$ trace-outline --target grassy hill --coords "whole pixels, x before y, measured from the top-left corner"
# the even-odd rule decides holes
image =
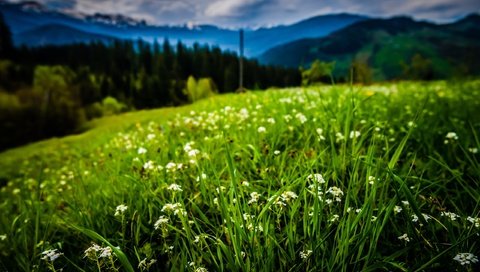
[[[0,270],[39,271],[168,271],[355,271],[478,270],[480,249],[479,165],[480,85],[479,80],[466,82],[401,83],[367,86],[331,86],[273,90],[216,96],[185,107],[145,111],[100,119],[90,123],[91,129],[84,134],[49,140],[0,153]]]
[[[333,33],[326,37],[317,39],[303,39],[273,48],[262,55],[259,59],[265,63],[294,67],[307,66],[316,59],[324,61],[335,61],[337,65],[333,75],[337,77],[348,77],[351,64],[355,61],[364,63],[372,69],[374,79],[378,80],[421,77],[426,78],[446,78],[454,76],[478,75],[480,67],[476,60],[480,58],[480,15],[471,15],[452,24],[440,25],[424,22],[415,21],[410,18],[402,17],[387,19],[373,19],[359,22]],[[415,66],[415,56],[417,56],[417,71],[407,70]]]

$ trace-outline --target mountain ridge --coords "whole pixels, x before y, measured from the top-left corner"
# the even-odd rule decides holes
[[[342,29],[333,32],[327,36],[313,39],[303,39],[288,43],[269,49],[259,57],[260,63],[292,67],[308,67],[314,60],[329,61],[336,61],[335,71],[337,75],[348,76],[352,63],[360,62],[369,67],[374,79],[380,80],[401,78],[413,64],[413,57],[417,61],[424,61],[429,70],[426,77],[443,78],[453,74],[461,68],[477,74],[478,65],[471,59],[480,59],[480,35],[480,15],[472,14],[455,22],[447,24],[438,24],[422,21],[417,21],[405,16],[386,19],[371,19],[352,24]]]
[[[95,35],[111,36],[120,39],[142,39],[151,43],[156,39],[163,39],[167,38],[174,41],[180,40],[187,45],[192,45],[197,42],[203,44],[219,46],[225,50],[238,50],[238,30],[223,28],[213,25],[194,25],[190,24],[180,25],[166,25],[156,26],[121,15],[113,15],[99,14],[89,15],[69,14],[49,10],[35,2],[28,2],[13,4],[0,1],[0,9],[13,34],[24,33],[28,30],[33,30],[48,24],[65,25]],[[247,57],[256,57],[271,47],[302,38],[311,37],[321,37],[355,22],[368,19],[364,16],[344,13],[316,16],[288,25],[283,25],[267,28],[245,29],[245,53]],[[14,39],[16,45],[21,45],[24,40],[32,41],[26,46],[37,46],[42,45],[34,42],[34,38],[24,38],[19,42]],[[56,44],[52,36],[51,43]]]

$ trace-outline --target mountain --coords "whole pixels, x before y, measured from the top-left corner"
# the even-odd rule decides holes
[[[75,43],[86,43],[99,42],[110,43],[115,39],[109,36],[85,32],[68,26],[55,24],[50,24],[48,25],[44,25],[34,29],[19,33],[14,36],[15,40],[18,44],[27,44],[31,46],[57,45],[61,45]]]
[[[407,17],[397,17],[389,19],[372,19],[358,22],[336,31],[325,37],[313,39],[302,39],[275,47],[270,49],[258,58],[262,63],[294,67],[307,66],[317,59],[324,61],[336,61],[334,75],[348,76],[352,62],[364,64],[372,68],[373,78],[378,80],[399,78],[406,73],[412,73],[408,69],[416,65],[422,66],[434,78],[442,78],[457,73],[479,73],[480,67],[476,60],[480,59],[480,15],[473,14],[453,23],[440,25],[421,21],[416,21]]]
[[[147,24],[145,21],[133,19],[123,15],[105,14],[96,14],[90,15],[74,13],[65,13],[49,10],[40,4],[32,1],[16,3],[14,4],[0,1],[0,11],[3,15],[13,34],[14,41],[16,45],[36,46],[40,44],[63,44],[77,42],[81,40],[88,41],[95,40],[99,35],[121,39],[142,39],[152,43],[156,38],[160,41],[166,38],[174,42],[179,40],[188,45],[196,43],[213,45],[218,46],[225,50],[238,50],[238,30],[226,29],[211,25],[156,26]],[[315,38],[322,37],[351,24],[367,19],[363,16],[347,14],[335,14],[315,17],[289,25],[282,25],[268,28],[250,29],[245,29],[245,54],[249,57],[254,57],[275,46],[304,38]],[[37,33],[44,30],[47,25],[50,33],[55,33],[54,26],[58,27],[60,32],[64,31],[66,26],[82,32],[82,38],[78,39],[72,35],[70,41],[66,35],[44,35],[42,43],[35,42],[35,37],[41,34]],[[60,41],[55,40],[56,37],[61,37]],[[89,33],[92,37],[86,38]]]

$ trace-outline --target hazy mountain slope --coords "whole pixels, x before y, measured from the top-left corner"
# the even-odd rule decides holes
[[[74,43],[89,43],[99,41],[108,43],[114,40],[114,38],[109,36],[85,32],[74,28],[63,25],[52,24],[50,25],[46,25],[20,33],[14,35],[14,39],[17,44],[27,44],[32,46],[55,45],[60,45]]]
[[[53,26],[66,26],[80,30],[85,33],[93,33],[91,38],[83,38],[88,41],[94,40],[97,34],[123,39],[136,39],[140,38],[150,42],[155,39],[162,40],[167,38],[174,42],[179,40],[188,45],[197,43],[219,46],[223,49],[238,50],[238,30],[226,29],[211,25],[154,26],[120,15],[114,15],[96,14],[92,15],[76,14],[65,14],[48,10],[38,3],[30,1],[17,4],[10,4],[0,1],[0,11],[14,34],[22,33],[21,40],[15,40],[15,44],[24,44],[28,46],[37,46],[38,42],[28,43],[34,40],[39,34],[32,31],[46,25],[50,25],[50,32],[54,32]],[[269,28],[249,29],[245,30],[245,54],[250,57],[257,56],[272,47],[299,39],[310,37],[322,37],[351,24],[366,19],[364,16],[345,14],[318,16],[289,25],[282,25]],[[50,40],[45,35],[45,40],[40,44],[61,44],[77,42],[78,39],[62,36],[62,40],[58,41],[54,39]],[[55,38],[55,35],[50,35],[49,38]]]
[[[335,73],[341,76],[347,75],[350,66],[353,60],[357,60],[367,64],[373,68],[373,76],[377,79],[390,79],[400,77],[411,63],[413,57],[417,55],[430,62],[433,72],[433,77],[443,77],[459,71],[455,68],[461,68],[468,72],[475,72],[478,65],[473,60],[480,58],[480,28],[478,22],[480,16],[475,14],[451,24],[440,25],[424,22],[420,22],[404,17],[400,17],[389,19],[375,19],[359,22],[319,39],[304,39],[282,45],[271,49],[260,56],[260,60],[264,63],[295,67],[308,65],[316,59],[337,62]]]

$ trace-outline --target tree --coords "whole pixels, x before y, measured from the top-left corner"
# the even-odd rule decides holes
[[[357,58],[352,62],[351,67],[352,77],[352,81],[356,83],[370,84],[373,80],[372,71],[366,59],[359,59]]]
[[[302,85],[308,85],[313,83],[320,82],[333,81],[333,71],[335,67],[335,62],[323,62],[319,60],[316,60],[311,64],[310,69],[306,70],[300,69],[302,77]]]
[[[34,92],[38,93],[42,100],[37,102],[41,110],[40,130],[42,130],[44,136],[59,135],[70,132],[78,128],[85,120],[85,113],[82,107],[78,92],[72,85],[72,81],[75,75],[71,69],[61,66],[37,66],[34,75]]]
[[[5,22],[2,13],[0,13],[0,58],[8,58],[13,50],[13,46],[12,37],[10,30],[8,26]]]

